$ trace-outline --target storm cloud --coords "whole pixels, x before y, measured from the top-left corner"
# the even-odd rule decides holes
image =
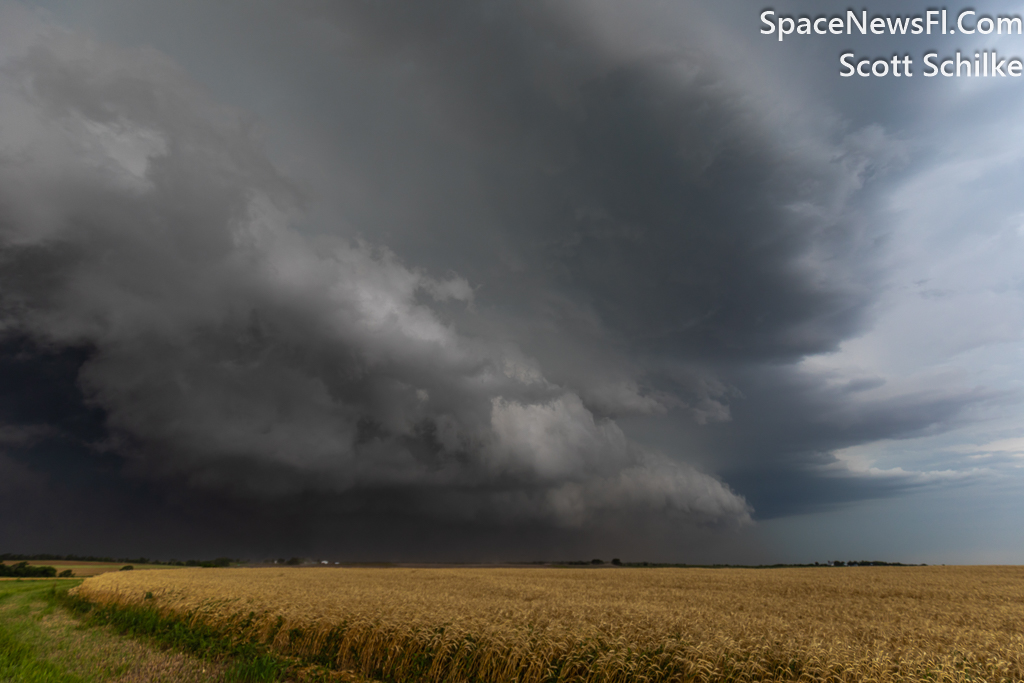
[[[713,39],[680,29],[686,40],[667,44],[642,20],[612,31],[615,3],[257,3],[243,19],[195,8],[195,17],[225,30],[219,49],[253,56],[251,91],[268,84],[262,119],[244,108],[256,96],[212,89],[173,48],[119,45],[16,5],[5,5],[0,52],[0,322],[5,354],[0,467],[6,489],[90,496],[59,472],[86,470],[109,499],[91,514],[109,521],[147,497],[159,504],[120,544],[136,544],[143,527],[166,528],[179,552],[216,546],[216,536],[232,534],[237,553],[293,547],[329,549],[344,528],[350,556],[394,555],[429,523],[440,548],[425,554],[466,558],[491,534],[504,535],[518,554],[588,550],[609,537],[667,559],[727,537],[742,545],[756,519],[805,513],[988,475],[959,465],[908,470],[856,464],[844,448],[947,433],[974,411],[1015,402],[1013,391],[955,381],[941,389],[897,381],[869,368],[827,363],[878,325],[893,269],[892,187],[917,173],[914,144],[885,126],[782,100],[732,71]],[[38,384],[50,389],[35,409],[19,408],[18,395]],[[196,528],[185,509],[208,511],[213,527]],[[148,11],[185,22],[190,15],[156,3]],[[266,36],[265,51],[244,37]]]

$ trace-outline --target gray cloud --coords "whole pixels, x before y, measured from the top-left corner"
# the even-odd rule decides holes
[[[472,317],[473,289],[456,273],[439,278],[405,264],[389,249],[359,240],[306,236],[294,228],[299,196],[265,161],[246,127],[229,111],[215,107],[160,55],[114,50],[62,33],[57,41],[45,37],[10,59],[3,85],[5,113],[24,127],[4,140],[5,162],[4,325],[9,331],[55,346],[87,345],[94,350],[77,375],[85,399],[105,411],[109,437],[100,445],[127,456],[135,470],[156,477],[185,476],[195,484],[280,496],[303,490],[481,487],[485,506],[537,495],[544,500],[521,514],[580,525],[588,508],[666,507],[710,520],[747,518],[747,504],[713,477],[630,444],[610,418],[594,416],[570,386],[555,384],[514,343],[461,333],[443,310]],[[644,410],[660,404],[626,384],[624,397]]]
[[[18,435],[33,424],[50,425],[76,445],[50,467],[38,443],[19,452],[17,466],[44,471],[103,454],[116,459],[102,479],[129,501],[143,488],[164,504],[159,523],[175,528],[181,500],[192,500],[229,530],[264,503],[301,526],[308,548],[331,534],[309,518],[415,536],[423,519],[439,520],[460,553],[498,528],[524,548],[614,539],[625,544],[639,527],[712,548],[708,528],[737,540],[751,519],[795,514],[949,483],[930,471],[850,467],[841,450],[863,444],[944,434],[964,425],[970,411],[1017,401],[1014,392],[940,378],[910,378],[849,355],[883,318],[894,283],[897,214],[921,191],[919,148],[893,125],[898,97],[875,119],[846,107],[841,114],[765,67],[789,61],[778,49],[740,68],[728,45],[747,56],[761,54],[732,34],[732,10],[643,7],[627,22],[615,3],[252,3],[191,8],[110,0],[92,5],[98,25],[117,24],[170,52],[103,45],[8,5],[0,82],[0,327],[42,369],[49,354],[76,353],[64,397],[92,416],[57,428],[56,410],[0,415]],[[969,340],[1012,337],[1006,327],[964,334]],[[671,29],[682,15],[700,22],[701,30]],[[957,292],[939,281],[923,292]]]
[[[491,180],[478,189],[492,210],[471,215],[449,214],[454,230],[480,232],[503,246],[502,263],[488,276],[494,254],[443,254],[496,297],[525,298],[530,318],[549,312],[552,290],[559,292],[559,303],[640,351],[744,359],[788,359],[829,349],[860,327],[870,295],[873,235],[850,201],[869,176],[892,159],[894,144],[878,127],[852,132],[838,125],[808,134],[757,113],[758,103],[715,70],[713,56],[695,49],[628,61],[617,60],[543,10],[453,2],[443,10],[407,10],[387,3],[325,10],[316,17],[365,38],[374,69],[383,79],[399,81],[402,68],[413,69],[415,87],[441,99],[445,121],[424,132],[443,140],[457,125],[466,156],[435,159],[444,168],[469,163]],[[407,151],[417,163],[368,163],[415,202],[418,185],[444,192],[443,180],[424,179],[418,170],[430,152],[415,144]],[[374,93],[379,108],[409,109],[405,91]],[[414,210],[429,213],[408,226],[439,223],[434,207],[419,201]],[[411,115],[431,112],[413,101]],[[588,347],[593,345],[593,329],[583,329]]]

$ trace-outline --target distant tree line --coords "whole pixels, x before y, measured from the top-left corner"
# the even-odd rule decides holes
[[[184,561],[172,560],[165,563],[178,566],[201,567],[228,567],[231,563],[235,562],[235,559],[223,557],[212,560],[188,560]]]
[[[5,553],[0,555],[0,563],[8,561],[46,561],[118,563],[130,565],[161,564],[177,566],[214,567],[228,567],[235,559],[223,557],[210,560],[187,560],[183,561],[174,559],[165,561],[155,560],[144,557],[135,558],[99,556],[40,554],[29,555]]]
[[[865,566],[928,566],[923,564],[918,565],[896,562],[874,561],[834,561],[825,563],[801,564],[744,565],[720,564],[709,564],[705,565],[697,564],[675,563],[633,562],[624,562],[616,558],[611,560],[611,564],[618,567],[682,568],[787,568],[810,567],[842,567]],[[558,562],[534,561],[525,564],[545,565],[550,564],[565,566],[598,566],[607,564],[599,558],[590,560],[571,560]]]
[[[0,557],[0,566],[7,561],[20,561],[20,565],[25,565],[27,561],[51,561],[119,563],[130,565],[158,564],[193,567],[226,567],[242,561],[231,558],[222,557],[211,560],[154,560],[144,557],[135,558],[96,556],[41,554],[30,555],[3,553]],[[824,563],[755,565],[703,564],[640,562],[624,562],[618,558],[614,558],[609,563],[615,567],[706,568],[775,568],[798,567],[841,567],[864,566],[928,566],[882,561],[833,561]],[[557,562],[537,561],[527,562],[523,564],[573,566],[599,566],[607,564],[601,558],[590,560],[572,560]],[[287,559],[279,558],[273,563],[293,566],[304,564],[303,559],[296,557]],[[38,567],[32,569],[54,569],[52,568]],[[11,576],[1,572],[0,576]]]
[[[839,567],[846,566],[850,567],[855,566],[928,566],[926,565],[909,565],[897,562],[871,561],[834,561],[830,563],[833,566]]]
[[[57,570],[51,566],[29,566],[27,561],[23,561],[17,564],[9,566],[0,561],[0,577],[52,578],[57,576]]]

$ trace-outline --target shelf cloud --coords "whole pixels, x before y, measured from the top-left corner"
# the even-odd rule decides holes
[[[0,369],[6,385],[0,409],[0,478],[13,493],[59,495],[106,524],[145,499],[153,508],[98,543],[130,552],[150,528],[162,528],[179,553],[199,552],[230,536],[241,552],[337,552],[391,556],[429,520],[443,550],[465,558],[488,533],[507,536],[512,554],[549,554],[569,537],[580,552],[613,542],[665,559],[703,548],[741,558],[768,557],[749,540],[759,522],[945,486],[964,486],[999,475],[964,462],[863,464],[848,449],[951,434],[981,412],[1005,410],[1017,400],[1014,389],[934,372],[903,373],[856,346],[885,332],[906,245],[898,209],[929,171],[912,131],[836,110],[805,91],[773,91],[731,62],[720,44],[754,43],[759,36],[732,39],[729,12],[646,6],[621,25],[616,3],[258,3],[243,17],[145,2],[122,17],[160,48],[123,41],[11,2],[0,9]],[[668,40],[658,17],[702,21],[709,31]],[[197,30],[192,50],[174,26],[201,20],[223,34],[222,43]],[[958,291],[922,283],[916,305],[940,306]],[[329,530],[379,529],[392,545],[378,539],[344,543]],[[2,532],[21,545],[36,530],[5,526]],[[96,1],[97,17],[118,5]]]

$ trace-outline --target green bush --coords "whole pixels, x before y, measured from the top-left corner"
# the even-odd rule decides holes
[[[35,577],[52,578],[57,576],[57,569],[51,566],[29,566],[28,561],[23,561],[9,567],[0,561],[0,577]]]

